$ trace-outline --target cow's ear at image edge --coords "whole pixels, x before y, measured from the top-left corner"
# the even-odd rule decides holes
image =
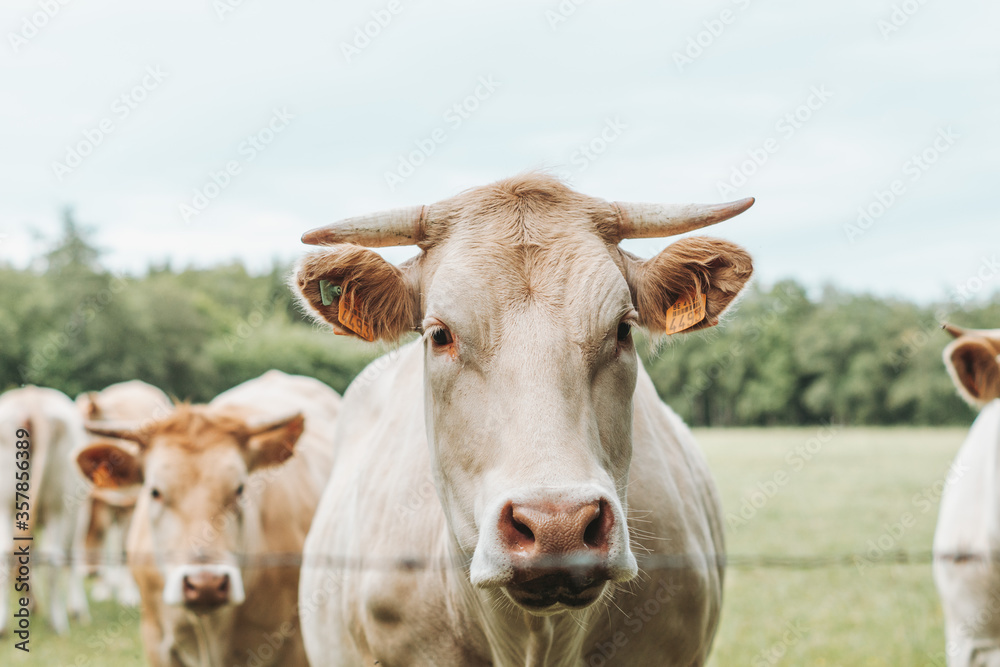
[[[247,444],[246,448],[248,469],[252,470],[268,466],[281,464],[293,455],[295,446],[304,431],[305,418],[300,412],[268,423],[249,427]]]
[[[626,277],[634,297],[640,323],[653,334],[663,334],[693,331],[718,324],[720,318],[748,282],[753,272],[752,259],[742,247],[727,241],[705,237],[688,237],[673,243],[653,258],[644,261],[624,253],[626,262]],[[679,316],[679,310],[688,311],[688,319]],[[681,330],[677,328],[677,321],[683,322]]]
[[[86,447],[79,452],[76,457],[76,462],[83,475],[100,488],[119,488],[141,484],[143,480],[142,464],[138,456],[113,443],[96,443]]]
[[[1000,397],[1000,359],[990,342],[982,338],[965,336],[954,341],[945,348],[943,356],[950,375],[963,398],[972,405],[981,406]]]
[[[417,306],[411,289],[403,272],[369,249],[351,244],[339,244],[308,254],[300,260],[290,281],[292,288],[307,311],[315,320],[329,325],[336,334],[354,336],[369,341],[380,340],[392,343],[417,327],[416,314]]]

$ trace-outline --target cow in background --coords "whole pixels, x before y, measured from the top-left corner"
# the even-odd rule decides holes
[[[78,543],[82,543],[88,561],[79,565],[98,577],[91,589],[91,597],[99,601],[113,598],[121,604],[132,606],[139,604],[139,592],[135,582],[124,563],[125,537],[141,487],[104,488],[88,484],[79,519]],[[163,418],[170,414],[173,405],[166,394],[156,387],[138,380],[132,380],[111,385],[99,392],[86,392],[77,396],[76,403],[84,420],[91,422],[141,423]],[[132,443],[118,440],[119,447],[132,448],[133,454],[138,454]],[[90,444],[102,441],[100,436],[90,436]]]
[[[95,435],[131,441],[139,453],[112,440],[89,445],[76,458],[82,470],[98,487],[113,489],[142,484],[127,541],[127,559],[141,591],[141,631],[147,659],[153,667],[252,664],[256,667],[307,665],[298,623],[297,598],[302,546],[333,461],[330,440],[340,406],[340,395],[315,379],[270,371],[223,393],[206,405],[178,405],[169,416],[151,423],[135,425],[92,423],[87,426]]]
[[[474,189],[439,203],[349,219],[304,235],[306,243],[331,246],[303,258],[293,280],[308,311],[339,334],[392,342],[416,330],[421,338],[374,364],[348,387],[334,445],[336,464],[306,543],[300,600],[307,651],[313,664],[328,667],[383,666],[476,667],[615,665],[692,667],[705,664],[719,619],[724,565],[723,527],[717,491],[703,456],[685,423],[662,403],[636,352],[632,330],[642,326],[655,335],[713,327],[752,275],[751,258],[741,247],[705,236],[681,239],[647,261],[620,248],[622,239],[672,236],[724,220],[748,209],[753,200],[716,205],[675,206],[610,202],[582,195],[546,175],[530,174]],[[366,247],[415,244],[422,252],[397,268]],[[312,566],[332,556],[346,566],[333,569]],[[644,604],[659,613],[637,617]]]
[[[71,459],[71,453],[85,442],[86,436],[82,420],[73,402],[61,392],[53,389],[28,386],[9,391],[0,396],[0,502],[0,547],[5,552],[4,565],[8,564],[8,556],[13,550],[15,520],[23,516],[19,512],[25,505],[23,499],[17,497],[18,485],[26,483],[27,493],[27,527],[16,531],[17,536],[32,536],[34,540],[17,543],[30,546],[30,598],[37,600],[39,573],[45,571],[47,600],[44,605],[50,625],[59,634],[67,633],[69,615],[86,622],[90,619],[82,580],[71,565],[77,513],[66,501],[64,492],[79,484],[79,474]],[[5,585],[0,593],[0,634],[4,634],[11,615],[8,610],[10,588]],[[18,435],[21,429],[29,433],[30,449],[18,445],[26,439]],[[28,470],[21,470],[20,461],[30,461]],[[17,599],[26,595],[18,588]]]
[[[944,362],[961,396],[980,411],[952,466],[943,490],[934,540],[934,577],[943,606],[946,629],[946,654],[949,667],[1000,666],[1000,498],[1000,342],[1000,330],[967,330],[946,323],[943,328],[955,338],[943,351]]]

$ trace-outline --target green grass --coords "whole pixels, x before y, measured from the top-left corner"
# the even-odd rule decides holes
[[[139,613],[137,608],[125,608],[110,602],[90,603],[92,622],[87,627],[71,621],[70,632],[64,636],[55,635],[40,616],[34,614],[31,621],[29,649],[28,653],[15,649],[14,644],[20,640],[9,633],[0,638],[0,665],[33,665],[41,667],[134,667],[146,664],[139,633]]]
[[[727,531],[727,548],[731,555],[803,556],[864,553],[885,534],[883,545],[896,533],[887,550],[929,551],[937,515],[937,489],[967,429],[845,429],[836,433],[797,471],[785,456],[822,434],[818,429],[699,430],[696,434],[714,470],[726,513],[737,513],[745,497],[761,505],[745,523]],[[727,575],[723,614],[710,665],[869,666],[915,666],[943,664],[933,658],[943,650],[942,617],[928,564],[898,565],[876,552],[872,561],[814,569],[730,568]],[[136,612],[107,604],[92,604],[93,623],[87,628],[74,625],[68,637],[55,637],[40,619],[33,619],[30,655],[14,650],[10,634],[0,639],[0,664],[54,667],[123,667],[143,664]],[[773,496],[752,494],[781,471]],[[911,519],[902,531],[892,529],[908,512]]]
[[[752,568],[730,568],[727,574],[722,620],[710,662],[712,666],[779,664],[783,665],[908,666],[936,665],[944,644],[942,615],[928,564],[890,564],[894,550],[927,551],[931,548],[941,482],[967,429],[846,429],[834,434],[800,470],[792,470],[785,456],[817,435],[817,429],[698,430],[696,434],[714,471],[726,513],[738,511],[743,501],[780,470],[788,473],[783,486],[745,523],[727,532],[727,551],[732,555],[793,555],[864,554],[882,538],[883,551],[875,551],[859,563],[808,570]]]

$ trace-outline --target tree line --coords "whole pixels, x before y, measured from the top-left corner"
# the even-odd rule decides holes
[[[240,263],[176,270],[166,266],[151,266],[142,277],[117,274],[103,267],[89,231],[66,212],[61,237],[27,268],[0,267],[0,391],[27,384],[55,387],[72,396],[128,379],[142,379],[181,399],[204,401],[271,368],[317,377],[341,393],[360,370],[386,349],[328,334],[303,317],[285,283],[290,266],[276,265],[268,272],[253,274]],[[662,397],[691,425],[726,426],[806,425],[832,421],[856,425],[928,425],[969,423],[975,414],[956,395],[940,358],[949,337],[937,328],[944,317],[962,326],[989,328],[1000,326],[1000,292],[974,303],[921,304],[828,288],[814,296],[793,280],[766,287],[752,285],[720,326],[654,341],[640,336],[637,342],[646,367]]]

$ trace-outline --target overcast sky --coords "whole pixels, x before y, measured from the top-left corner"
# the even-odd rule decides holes
[[[302,231],[344,217],[396,206],[425,203],[529,169],[550,169],[587,194],[623,201],[717,202],[753,195],[758,201],[749,212],[710,231],[747,246],[763,283],[785,278],[926,300],[949,298],[957,287],[981,284],[980,296],[1000,288],[997,161],[1000,150],[1000,5],[978,1],[854,0],[821,3],[784,0],[735,0],[667,2],[389,0],[331,3],[264,0],[209,0],[136,3],[122,0],[6,1],[0,11],[0,260],[20,266],[41,247],[30,230],[54,234],[62,206],[74,205],[81,221],[95,225],[110,267],[141,272],[150,261],[203,265],[239,257],[256,269],[300,255]],[[668,240],[629,242],[631,250],[651,256]],[[395,261],[411,251],[395,249],[386,254]]]

